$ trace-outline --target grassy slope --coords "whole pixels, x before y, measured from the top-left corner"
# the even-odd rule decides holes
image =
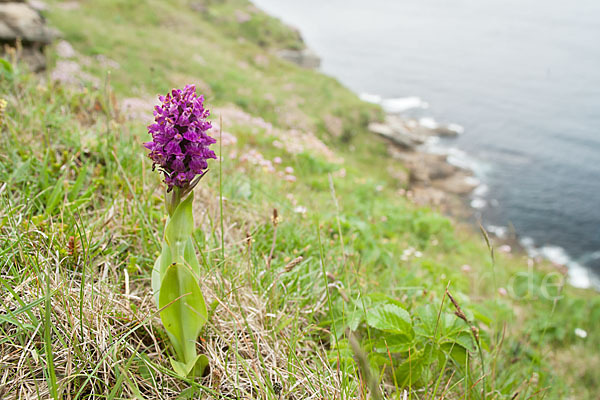
[[[495,288],[507,287],[515,273],[526,270],[526,257],[497,254],[494,267],[482,238],[453,224],[431,210],[417,208],[396,191],[402,186],[386,172],[395,164],[386,157],[385,145],[365,133],[364,123],[380,111],[365,104],[331,78],[293,66],[270,55],[272,48],[302,46],[289,29],[249,7],[245,0],[206,1],[204,13],[192,12],[184,1],[85,1],[78,10],[54,10],[47,15],[79,52],[88,56],[102,54],[121,64],[109,74],[112,89],[73,91],[54,84],[41,84],[25,73],[2,79],[1,93],[9,103],[0,138],[0,182],[6,182],[0,197],[1,300],[8,311],[0,322],[0,350],[11,373],[0,382],[9,397],[17,395],[15,381],[32,394],[56,386],[58,391],[123,398],[139,395],[170,398],[190,385],[168,374],[168,352],[149,294],[149,270],[156,256],[163,215],[159,177],[151,172],[139,143],[146,139],[144,123],[123,121],[113,107],[124,97],[147,97],[193,81],[206,95],[210,107],[232,104],[274,125],[284,143],[292,127],[315,132],[345,161],[338,163],[313,151],[295,153],[278,147],[266,124],[242,118],[222,121],[238,143],[223,149],[223,221],[220,217],[219,178],[217,163],[197,194],[197,243],[205,261],[207,298],[217,306],[202,345],[213,361],[213,373],[200,383],[222,393],[236,388],[263,398],[275,398],[269,383],[282,381],[286,397],[358,397],[362,390],[344,331],[354,329],[371,363],[388,385],[410,388],[416,397],[479,398],[484,381],[490,398],[564,398],[568,395],[594,399],[598,392],[599,304],[597,295],[564,288],[564,298],[556,302],[544,300],[541,283],[548,266],[535,265],[530,298],[499,297]],[[481,330],[486,378],[466,325],[457,318],[444,292],[447,285],[467,315]],[[283,158],[279,171],[292,166],[298,181],[290,183],[240,157],[252,148],[268,159]],[[408,334],[393,334],[375,320],[377,310],[395,310],[394,305],[408,310],[411,328],[396,320]],[[280,217],[270,270],[265,268],[275,232],[269,215],[277,207]],[[326,129],[333,116],[341,121],[340,139]],[[240,25],[233,10],[244,9],[253,19]],[[304,261],[287,272],[284,266],[300,254]],[[93,64],[87,70],[105,80],[106,71]],[[590,334],[584,341],[573,334],[576,327]],[[518,291],[528,282],[519,278],[514,285]],[[325,291],[325,271],[332,290]],[[463,264],[471,265],[471,273],[461,270]]]

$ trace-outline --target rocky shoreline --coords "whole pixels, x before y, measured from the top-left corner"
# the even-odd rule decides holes
[[[436,208],[446,214],[463,219],[473,216],[473,210],[468,204],[468,197],[479,184],[472,171],[453,164],[448,159],[448,155],[434,153],[429,150],[427,144],[432,138],[441,137],[455,137],[462,133],[462,127],[451,124],[438,124],[429,119],[417,119],[404,117],[399,114],[388,113],[383,122],[372,122],[369,126],[369,131],[386,139],[393,145],[388,148],[390,156],[399,161],[405,168],[405,175],[399,179],[406,185],[405,195],[413,200],[417,204]]]
[[[447,154],[432,152],[428,144],[431,139],[441,137],[452,138],[462,133],[462,127],[451,124],[437,124],[429,119],[418,120],[395,113],[388,113],[383,122],[374,122],[369,125],[370,132],[384,138],[392,144],[387,151],[393,159],[398,160],[400,165],[388,172],[406,187],[398,193],[418,205],[433,208],[452,219],[467,229],[478,234],[482,215],[470,204],[476,189],[481,183],[474,175],[472,170],[451,163]],[[496,250],[503,253],[510,253],[514,256],[525,255],[530,257],[528,262],[537,263],[542,261],[541,256],[533,257],[521,242],[518,234],[512,229],[507,229],[502,233],[492,230],[486,233],[492,240]],[[555,268],[566,277],[568,273],[568,267],[554,263]]]
[[[447,154],[434,153],[427,145],[432,138],[441,137],[455,137],[462,132],[462,127],[451,124],[437,124],[428,119],[418,120],[389,112],[383,122],[374,122],[369,125],[370,132],[388,140],[393,145],[388,147],[388,154],[400,162],[398,168],[388,172],[399,181],[406,187],[399,193],[418,205],[432,207],[470,229],[479,230],[481,216],[477,209],[471,206],[471,199],[475,190],[480,184],[472,170],[455,165],[449,161]],[[498,251],[515,255],[527,255],[530,263],[540,263],[543,257],[533,255],[522,243],[518,234],[510,226],[501,232],[490,228],[487,233],[494,241],[494,246]],[[551,261],[554,267],[566,277],[570,271],[566,265]]]

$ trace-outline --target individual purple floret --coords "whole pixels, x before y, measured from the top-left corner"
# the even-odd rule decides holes
[[[212,126],[206,118],[210,115],[209,110],[204,108],[202,95],[196,96],[195,85],[188,85],[182,90],[174,89],[165,96],[158,96],[162,104],[154,107],[155,123],[148,126],[148,130],[154,140],[143,144],[150,151],[149,156],[153,163],[153,169],[157,166],[165,175],[165,181],[170,192],[174,187],[186,189],[197,175],[202,175],[208,167],[207,159],[216,159],[215,152],[209,149],[210,145],[216,143],[215,139],[206,133]]]

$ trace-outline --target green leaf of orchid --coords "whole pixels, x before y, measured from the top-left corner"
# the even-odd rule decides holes
[[[183,377],[202,377],[205,370],[209,363],[209,360],[207,356],[203,354],[200,354],[193,359],[186,363],[180,362],[170,358],[170,362],[172,366],[174,371],[179,375]]]
[[[185,363],[177,361],[176,360],[171,358],[170,360],[169,360],[173,369],[179,376],[183,377],[187,377],[193,366],[193,365],[189,366]]]
[[[155,297],[156,305],[159,306],[159,298],[160,286],[165,273],[167,269],[173,262],[170,249],[165,240],[163,240],[162,246],[162,250],[160,255],[155,262],[152,272],[152,286],[153,292]]]
[[[195,361],[193,371],[192,369],[193,376],[198,377],[202,377],[206,368],[209,364],[209,360],[207,356],[203,354],[199,354],[201,355],[198,355]]]
[[[194,274],[198,277],[202,276],[201,275],[200,263],[199,262],[196,253],[192,238],[188,237],[184,251],[184,258],[185,262],[191,269]]]
[[[193,195],[190,195],[178,205],[170,219],[167,223],[165,230],[165,240],[170,248],[173,262],[179,263],[183,263],[185,251],[187,243],[191,236],[194,228],[192,207],[193,199]]]
[[[159,296],[159,308],[165,308],[159,313],[178,358],[186,364],[197,358],[196,349],[196,341],[208,317],[205,302],[196,278],[188,266],[173,263],[167,270],[161,282]]]

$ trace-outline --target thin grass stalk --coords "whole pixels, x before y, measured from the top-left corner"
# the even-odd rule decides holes
[[[338,339],[335,321],[332,314],[333,305],[329,291],[329,287],[327,275],[325,268],[324,261],[324,256],[322,243],[321,238],[321,232],[318,217],[316,221],[317,226],[318,242],[319,243],[320,261],[321,267],[324,281],[326,294],[329,307],[329,311],[332,321],[332,328],[338,356],[337,365],[338,379],[342,386],[341,394],[343,400],[343,393],[345,393],[345,382],[341,378],[340,370],[341,362],[341,352],[340,352]]]
[[[50,266],[48,263],[46,274],[46,285],[44,331],[44,346],[46,355],[47,369],[47,376],[50,393],[53,399],[59,400],[57,380],[55,370],[52,346],[52,337],[51,333],[52,327],[52,323],[51,319],[52,313],[51,297],[50,282]]]
[[[222,116],[220,116],[219,137],[219,197],[220,217],[221,239],[221,261],[224,265],[225,261],[224,232],[223,193],[222,185],[223,181],[223,177],[222,166],[223,162],[222,141],[222,129],[223,125],[222,120]]]

